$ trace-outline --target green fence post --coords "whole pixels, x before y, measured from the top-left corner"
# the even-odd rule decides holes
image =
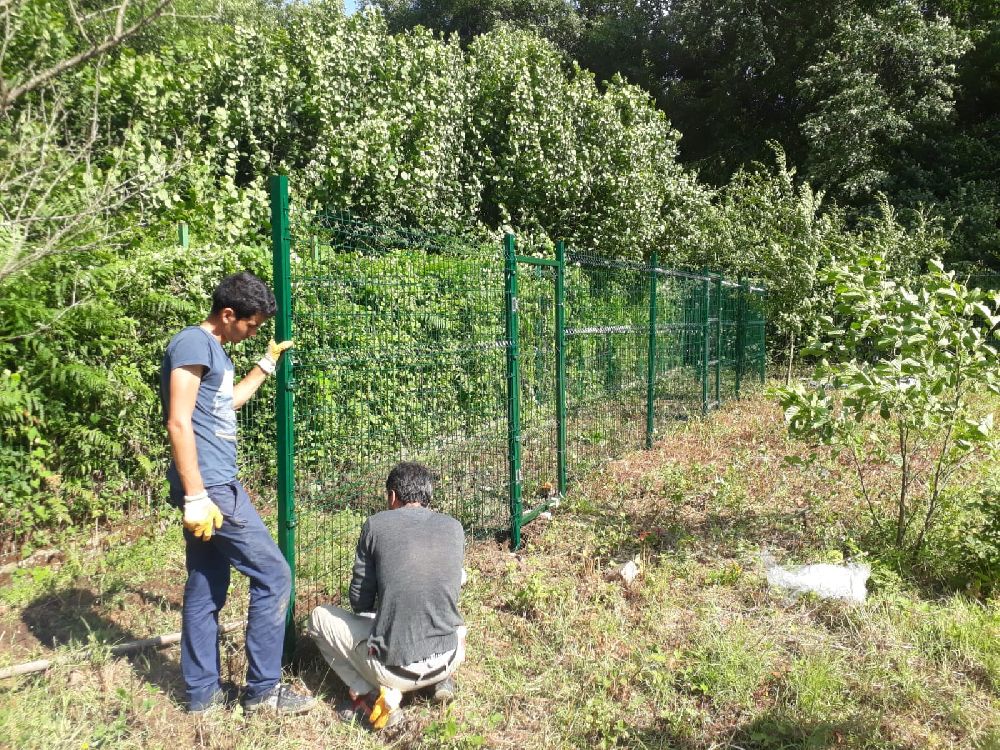
[[[658,257],[655,251],[650,255],[649,286],[649,321],[648,344],[646,421],[646,449],[652,449],[654,430],[655,383],[656,377],[656,360],[657,354],[656,345],[657,303],[657,275]]]
[[[701,371],[702,385],[702,414],[707,416],[709,409],[709,396],[708,381],[710,334],[710,278],[707,269],[702,269],[703,284],[701,326],[702,332]]]
[[[558,489],[560,497],[565,496],[567,481],[566,450],[567,433],[566,414],[566,372],[565,349],[565,243],[559,240],[556,244],[556,258],[558,265],[556,271],[556,309],[555,313],[557,369],[556,374],[557,386],[557,445]]]
[[[722,295],[723,293],[723,278],[721,273],[715,277],[716,293],[715,297],[716,301],[715,336],[716,347],[715,356],[715,368],[714,401],[717,408],[721,407],[722,402],[721,397],[721,381],[723,350],[723,339],[722,335],[724,307]]]
[[[285,619],[284,658],[289,659],[295,647],[294,609],[296,584],[294,476],[293,454],[294,446],[292,384],[292,364],[293,352],[289,353],[279,359],[277,371],[276,395],[277,447],[278,544],[291,570],[291,587]],[[271,215],[274,291],[276,300],[275,340],[283,341],[292,339],[291,314],[290,248],[288,177],[283,175],[272,175],[269,180]]]
[[[741,384],[744,366],[745,350],[745,313],[744,280],[739,277],[737,289],[736,312],[736,333],[735,374],[735,399],[741,399]]]
[[[189,245],[189,232],[187,222],[179,222],[177,227],[178,229],[178,241],[181,248],[187,249]]]
[[[760,353],[759,376],[760,383],[763,384],[766,382],[766,320],[763,319],[763,311],[758,311],[758,317],[762,318],[761,323],[759,326],[760,332],[758,341]],[[759,304],[763,309],[763,295],[767,293],[764,289],[758,293],[761,297]]]
[[[507,340],[508,429],[509,494],[511,515],[511,548],[517,550],[520,545],[523,507],[522,503],[520,433],[520,370],[517,262],[514,234],[504,234],[505,275],[505,316]]]

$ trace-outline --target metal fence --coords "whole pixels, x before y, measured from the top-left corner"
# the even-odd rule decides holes
[[[244,476],[275,477],[278,490],[277,537],[295,573],[296,603],[306,611],[318,602],[337,601],[344,595],[359,529],[366,516],[385,507],[384,480],[393,463],[403,459],[424,462],[437,473],[435,505],[458,518],[471,534],[507,532],[514,547],[520,544],[521,528],[558,499],[584,470],[628,450],[648,447],[667,422],[707,413],[726,399],[736,397],[747,380],[763,380],[765,359],[762,290],[712,274],[669,271],[656,264],[614,262],[572,253],[559,244],[552,258],[521,255],[511,235],[502,244],[388,228],[323,213],[289,221],[287,179],[275,176],[271,182],[277,338],[295,338],[295,348],[281,362],[275,384],[278,432],[276,461],[258,445],[245,457]]]

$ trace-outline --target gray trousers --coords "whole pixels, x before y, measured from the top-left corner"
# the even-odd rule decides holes
[[[333,605],[320,605],[311,612],[308,634],[316,643],[324,659],[353,693],[361,695],[376,691],[381,686],[394,688],[405,693],[438,683],[453,674],[465,657],[465,641],[464,632],[460,634],[459,643],[454,658],[443,671],[429,678],[419,679],[408,679],[388,670],[377,657],[369,655],[368,639],[374,625],[374,618],[357,615]]]

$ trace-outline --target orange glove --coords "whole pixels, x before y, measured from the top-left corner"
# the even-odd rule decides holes
[[[380,694],[373,708],[369,717],[369,721],[375,730],[383,729],[386,725],[392,712],[398,708],[401,702],[402,694],[400,691],[393,688],[382,686],[380,689]]]

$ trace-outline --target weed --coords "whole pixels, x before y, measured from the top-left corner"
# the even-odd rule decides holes
[[[697,641],[699,645],[689,649],[680,656],[677,677],[677,687],[690,693],[707,697],[720,706],[730,705],[740,708],[746,708],[752,705],[754,694],[771,674],[774,650],[766,635],[755,633],[742,623],[736,623],[724,628],[714,625],[704,628]]]

